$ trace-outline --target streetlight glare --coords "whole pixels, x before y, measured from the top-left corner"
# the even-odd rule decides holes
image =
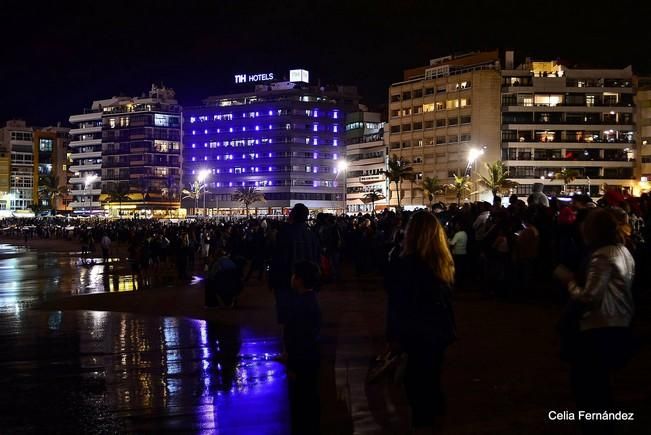
[[[210,170],[206,169],[204,169],[200,171],[197,177],[197,180],[201,183],[202,183],[206,180],[210,173]]]
[[[348,168],[349,164],[349,162],[345,160],[340,160],[337,165],[338,170],[340,171],[344,171]]]
[[[92,174],[90,175],[86,175],[84,180],[86,187],[94,182],[95,182],[98,177],[96,174]]]
[[[484,150],[482,149],[471,148],[468,153],[468,160],[471,164],[472,163],[479,157],[484,154]]]

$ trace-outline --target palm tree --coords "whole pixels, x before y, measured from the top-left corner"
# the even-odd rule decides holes
[[[432,202],[436,196],[441,193],[445,187],[441,184],[439,179],[436,177],[424,177],[424,179],[422,180],[418,189],[423,191],[424,195],[427,195],[429,202],[430,207]]]
[[[191,184],[191,190],[185,189],[182,190],[182,199],[193,199],[195,203],[195,215],[197,215],[198,203],[200,194],[202,189],[202,185],[196,180]]]
[[[131,200],[130,193],[130,186],[126,183],[113,183],[108,186],[107,195],[105,202],[109,204],[118,202],[119,208],[118,215],[120,216],[122,213],[122,202]]]
[[[469,176],[458,176],[454,173],[454,182],[447,185],[446,188],[452,191],[455,195],[457,199],[457,206],[459,206],[461,201],[462,197],[471,193],[472,187]]]
[[[563,180],[563,190],[565,193],[567,189],[567,185],[571,183],[578,178],[579,174],[577,170],[564,168],[561,171],[554,173],[553,178],[557,180]]]
[[[388,161],[387,166],[387,170],[384,171],[384,174],[389,181],[389,183],[394,182],[396,186],[397,198],[397,208],[401,209],[401,197],[400,193],[403,180],[408,179],[413,175],[413,168],[409,166],[410,162],[405,159],[400,159],[395,153]]]
[[[364,198],[365,202],[371,202],[372,204],[372,213],[375,213],[375,202],[380,200],[384,198],[384,196],[382,195],[380,190],[373,190],[364,195]]]
[[[487,171],[487,176],[481,175],[478,183],[492,192],[494,199],[500,193],[516,187],[518,183],[509,179],[508,178],[509,172],[507,168],[503,163],[503,162],[499,160],[493,163],[485,163],[485,167]]]
[[[39,176],[38,187],[38,199],[47,201],[49,209],[55,212],[55,199],[66,195],[69,191],[68,186],[58,186],[58,180],[51,174],[42,174]]]
[[[236,201],[241,202],[245,207],[247,216],[249,216],[249,208],[251,204],[258,202],[264,202],[265,200],[264,194],[261,191],[254,187],[246,187],[242,186],[237,188],[234,193],[232,199]]]

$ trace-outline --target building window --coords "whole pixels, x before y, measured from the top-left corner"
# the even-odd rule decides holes
[[[402,100],[408,100],[412,98],[411,93],[410,91],[406,91],[408,92],[403,92],[402,96]]]
[[[430,121],[432,120],[428,121],[425,121],[425,129],[430,129],[434,128],[434,121]]]
[[[443,144],[447,141],[445,141],[445,136],[437,136],[436,139],[436,145]]]
[[[399,109],[395,109],[391,111],[391,117],[399,117],[400,115],[400,111]]]
[[[423,93],[422,89],[418,89],[413,91],[413,98],[421,98],[423,94]]]
[[[460,138],[460,142],[467,142],[471,140],[471,135],[469,134],[461,134]]]
[[[458,141],[458,136],[456,135],[449,135],[448,138],[448,143],[457,143]]]
[[[390,129],[390,132],[393,133],[400,133],[400,125],[392,125]]]
[[[445,127],[446,125],[446,120],[444,119],[437,119],[436,122],[436,127],[438,128]]]
[[[434,93],[434,88],[432,87],[428,87],[430,88],[425,88],[425,93],[426,97],[428,95],[433,95]]]
[[[421,130],[423,125],[422,122],[417,122],[413,123],[413,130]]]
[[[402,131],[405,132],[411,131],[411,124],[402,124]]]
[[[448,118],[448,124],[449,126],[453,126],[458,124],[458,118],[456,117],[452,117],[454,118]]]
[[[463,124],[467,124],[471,123],[471,117],[470,115],[460,116],[460,123]]]
[[[395,95],[391,95],[391,102],[397,102],[401,101],[401,97],[400,94],[393,94]]]
[[[434,103],[429,103],[427,104],[423,104],[422,108],[423,110],[423,112],[433,112],[435,108],[435,107]]]
[[[51,152],[52,150],[53,144],[53,140],[51,139],[40,139],[39,142],[39,150],[42,152]]]

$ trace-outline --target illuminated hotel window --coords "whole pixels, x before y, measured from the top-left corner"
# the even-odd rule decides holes
[[[434,103],[430,103],[426,104],[423,104],[422,109],[423,107],[423,112],[433,112],[434,110]]]
[[[337,139],[333,139],[333,146],[338,146],[338,141]]]
[[[336,132],[334,133],[338,132],[338,127],[337,125],[333,125],[333,132]]]
[[[195,123],[196,119],[195,117],[190,117],[190,123]]]
[[[318,124],[314,124],[313,127],[313,131],[316,132],[318,131]]]
[[[334,111],[333,113],[333,117],[334,119],[338,119],[338,111]]]

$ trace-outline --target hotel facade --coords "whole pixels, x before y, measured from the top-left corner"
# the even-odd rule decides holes
[[[344,204],[344,175],[339,173],[338,161],[345,157],[344,127],[346,113],[358,106],[357,88],[342,86],[317,86],[309,84],[309,73],[304,70],[291,70],[288,80],[275,81],[281,75],[272,73],[235,75],[235,84],[248,90],[231,94],[208,97],[203,102],[203,106],[184,108],[185,125],[183,141],[185,158],[183,185],[190,190],[201,174],[206,174],[198,201],[189,200],[183,204],[195,214],[242,214],[243,205],[232,199],[237,187],[255,187],[265,195],[265,202],[254,203],[251,208],[254,213],[271,214],[286,214],[295,203],[302,203],[315,210],[342,211]]]

